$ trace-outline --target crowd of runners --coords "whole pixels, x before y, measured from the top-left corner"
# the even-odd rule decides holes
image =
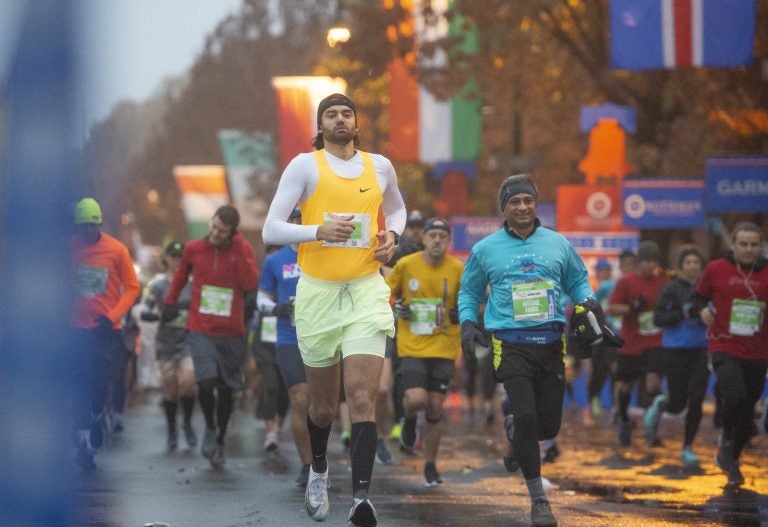
[[[301,467],[295,482],[305,488],[305,509],[314,521],[329,518],[327,447],[332,428],[338,418],[349,454],[352,485],[349,525],[376,526],[378,519],[369,490],[376,462],[391,465],[395,456],[423,456],[424,485],[443,486],[439,456],[447,399],[459,392],[489,425],[501,413],[507,448],[500,462],[511,472],[521,471],[530,496],[532,526],[557,526],[541,475],[541,462],[556,460],[565,394],[569,393],[574,368],[585,368],[588,378],[582,426],[595,427],[606,405],[600,395],[610,386],[617,446],[629,449],[641,439],[651,448],[664,448],[661,415],[686,413],[680,461],[686,468],[708,462],[697,455],[696,440],[711,374],[716,381],[713,399],[721,435],[715,461],[729,486],[743,485],[739,455],[761,426],[768,434],[768,417],[755,418],[755,408],[764,391],[768,361],[768,323],[764,320],[768,292],[768,261],[763,255],[764,235],[754,223],[740,223],[732,230],[728,253],[707,263],[693,245],[680,248],[674,269],[662,270],[660,248],[650,240],[620,255],[618,269],[602,258],[591,271],[564,237],[541,225],[535,213],[540,191],[527,173],[504,178],[498,190],[499,230],[474,245],[465,263],[449,254],[453,231],[449,220],[406,210],[390,160],[358,149],[356,103],[337,93],[319,103],[314,152],[299,155],[285,168],[263,229],[266,258],[259,268],[252,247],[238,231],[239,212],[228,204],[215,211],[204,239],[168,243],[162,255],[163,270],[142,292],[126,247],[100,229],[103,214],[97,201],[86,197],[76,205],[72,243],[75,302],[72,323],[78,350],[72,430],[77,464],[92,471],[107,428],[120,431],[126,357],[133,355],[136,321],[158,325],[154,345],[167,429],[165,448],[180,448],[179,420],[185,446],[197,448],[215,469],[225,466],[227,429],[239,394],[249,386],[257,388],[256,417],[264,423],[264,450],[281,450],[283,429],[289,426]],[[644,412],[636,425],[628,409],[634,399]],[[195,431],[192,417],[199,405],[205,428]]]

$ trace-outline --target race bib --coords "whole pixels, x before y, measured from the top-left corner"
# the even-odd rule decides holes
[[[354,231],[348,240],[344,242],[333,242],[323,241],[323,247],[330,247],[365,248],[369,248],[371,243],[370,235],[371,219],[369,214],[334,213],[324,212],[324,224],[330,224],[333,220],[345,219],[349,218],[354,224]]]
[[[543,321],[555,318],[555,295],[554,282],[547,280],[538,280],[530,282],[514,282],[512,286],[512,296],[514,315],[514,321]]]
[[[438,315],[439,309],[442,305],[441,299],[437,298],[419,298],[411,300],[410,309],[410,329],[412,334],[421,335],[432,335],[436,327],[442,325],[442,320],[438,320]]]
[[[232,289],[208,285],[203,285],[201,291],[200,307],[199,309],[200,313],[210,315],[226,317],[230,317],[233,298],[234,294]]]
[[[105,291],[109,273],[107,268],[85,265],[80,265],[77,271],[76,284],[76,289],[79,295],[88,298],[92,298],[97,296]]]
[[[654,325],[654,311],[645,311],[638,314],[639,332],[640,336],[653,336],[659,333],[661,330],[660,328]]]
[[[266,316],[262,318],[261,325],[261,332],[260,337],[262,342],[267,343],[276,343],[277,337],[277,316]]]
[[[744,336],[752,336],[759,330],[763,320],[763,314],[765,310],[765,302],[751,300],[733,299],[729,328],[729,332],[733,335]]]

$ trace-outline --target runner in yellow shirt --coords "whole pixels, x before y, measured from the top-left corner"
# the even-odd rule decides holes
[[[424,428],[425,484],[429,486],[441,485],[443,481],[436,467],[436,460],[443,429],[443,415],[442,404],[449,385],[454,376],[454,363],[460,350],[460,335],[456,305],[463,265],[459,260],[446,254],[452,238],[449,222],[442,218],[431,218],[424,224],[424,249],[400,259],[385,279],[397,298],[396,313],[398,320],[397,350],[400,361],[398,372],[404,392],[403,402],[405,418],[400,438],[401,446],[406,450],[412,451],[417,441],[416,419],[418,411],[425,410],[426,420]]]

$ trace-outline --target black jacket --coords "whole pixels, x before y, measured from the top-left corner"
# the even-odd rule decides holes
[[[688,309],[688,318],[694,318],[699,317],[700,307],[691,306],[694,295],[695,285],[680,277],[676,278],[664,285],[657,301],[654,313],[654,324],[659,327],[669,327],[674,326],[684,319],[684,309]]]

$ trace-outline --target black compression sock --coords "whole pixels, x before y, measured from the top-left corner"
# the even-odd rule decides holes
[[[331,423],[325,427],[318,427],[307,415],[307,421],[312,457],[312,470],[316,473],[324,473],[327,469],[327,460],[326,456],[328,439],[331,431]]]

